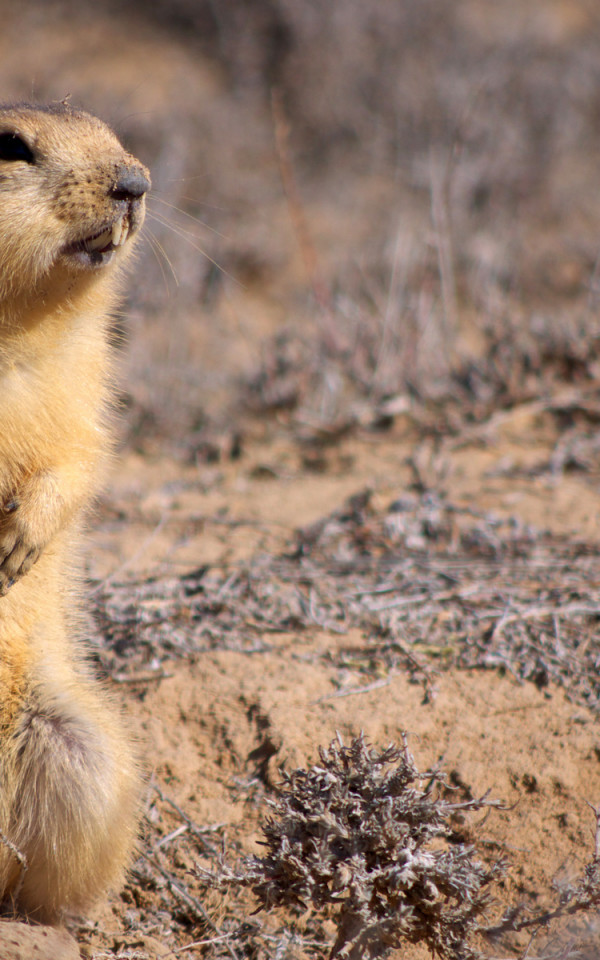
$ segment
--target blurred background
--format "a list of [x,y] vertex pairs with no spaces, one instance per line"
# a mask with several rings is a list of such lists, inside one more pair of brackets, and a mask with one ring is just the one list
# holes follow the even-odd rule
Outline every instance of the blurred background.
[[18,5],[2,0],[0,44],[2,99],[44,101],[66,97],[106,120],[153,172],[150,211],[119,330],[124,358],[123,441],[145,450],[165,445],[186,457],[201,458],[244,430],[288,429],[303,432],[382,426],[406,407],[434,410],[435,429],[444,430],[567,383],[594,383],[597,372],[600,212],[600,8],[590,0],[334,0],[156,0],[152,3],[28,0]]

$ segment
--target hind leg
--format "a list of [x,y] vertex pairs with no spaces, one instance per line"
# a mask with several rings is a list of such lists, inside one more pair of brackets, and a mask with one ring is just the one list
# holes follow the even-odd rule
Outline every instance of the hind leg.
[[120,879],[134,843],[139,789],[136,768],[129,748],[113,716],[115,707],[104,701],[103,691],[79,679],[70,691],[61,690],[60,697],[51,697],[39,688],[30,700],[12,740],[9,760],[12,803],[8,818],[7,837],[27,860],[27,867],[18,889],[20,869],[14,857],[4,896],[14,899],[17,910],[42,921],[55,921],[64,911],[82,909]]

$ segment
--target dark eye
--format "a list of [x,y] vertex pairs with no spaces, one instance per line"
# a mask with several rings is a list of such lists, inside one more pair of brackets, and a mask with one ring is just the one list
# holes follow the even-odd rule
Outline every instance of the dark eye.
[[0,161],[23,161],[30,164],[35,162],[34,154],[30,148],[21,137],[13,133],[2,133],[0,136]]

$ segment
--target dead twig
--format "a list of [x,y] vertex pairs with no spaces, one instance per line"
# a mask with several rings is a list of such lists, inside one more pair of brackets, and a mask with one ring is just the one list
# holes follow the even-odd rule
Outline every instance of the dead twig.
[[210,917],[203,904],[186,889],[181,882],[152,857],[142,851],[141,855],[154,869],[158,871],[165,880],[170,890],[177,898],[181,899],[196,917],[201,920],[223,941],[232,960],[239,960],[238,956],[229,943],[229,936],[223,933]]
[[5,845],[17,860],[20,866],[19,876],[16,884],[14,888],[11,892],[13,900],[17,901],[22,888],[23,884],[28,868],[28,859],[4,833],[0,830],[0,842]]

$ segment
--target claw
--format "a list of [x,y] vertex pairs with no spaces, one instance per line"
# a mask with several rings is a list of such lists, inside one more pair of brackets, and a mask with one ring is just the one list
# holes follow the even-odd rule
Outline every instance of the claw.
[[22,540],[18,540],[8,548],[4,547],[4,554],[0,553],[0,597],[4,596],[15,582],[27,574],[39,557],[41,551],[36,547],[28,548]]

